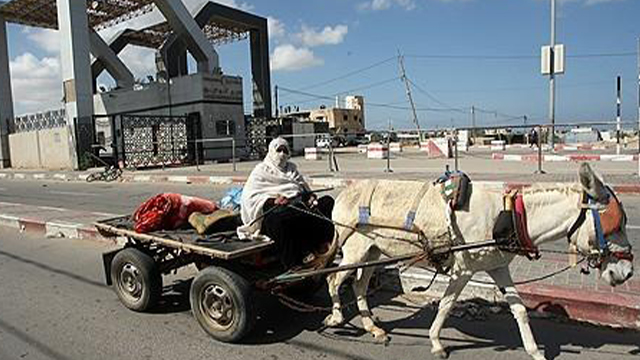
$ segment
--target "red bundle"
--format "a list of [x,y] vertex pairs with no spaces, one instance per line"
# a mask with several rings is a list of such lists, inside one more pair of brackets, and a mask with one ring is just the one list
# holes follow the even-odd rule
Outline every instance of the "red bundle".
[[149,199],[139,206],[133,215],[134,227],[135,231],[139,233],[146,233],[158,230],[171,230],[176,229],[186,223],[190,215],[194,212],[198,212],[206,214],[212,213],[218,209],[217,205],[213,202],[204,199],[171,193],[159,194]]

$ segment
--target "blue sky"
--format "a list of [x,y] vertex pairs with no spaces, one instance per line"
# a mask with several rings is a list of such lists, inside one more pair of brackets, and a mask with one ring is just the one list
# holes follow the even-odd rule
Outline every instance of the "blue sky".
[[[245,9],[269,18],[271,31],[272,85],[329,98],[351,89],[365,96],[365,103],[390,106],[366,106],[367,125],[372,128],[383,127],[390,119],[396,128],[412,128],[408,104],[395,57],[399,51],[404,54],[408,78],[414,83],[413,93],[419,112],[419,120],[423,128],[454,125],[463,126],[470,124],[469,108],[473,105],[487,112],[477,112],[478,124],[522,123],[519,117],[527,115],[531,122],[545,122],[548,110],[548,79],[540,74],[540,47],[549,42],[550,1],[544,0],[224,0],[227,4]],[[637,120],[637,50],[640,33],[640,0],[558,0],[557,42],[566,45],[566,73],[557,78],[557,122],[612,120],[615,116],[615,77],[621,74],[623,85],[623,120]],[[60,83],[48,73],[55,72],[57,58],[56,47],[49,32],[10,25],[10,51],[18,113],[59,106]],[[248,41],[218,48],[224,73],[241,75],[245,80],[246,109],[250,110],[250,83]],[[152,52],[133,48],[124,53],[125,61],[138,76],[153,72]],[[331,100],[298,94],[282,90],[279,103],[304,108],[333,104]],[[27,91],[40,82],[46,83],[40,92]],[[343,78],[338,77],[367,67],[371,68]],[[628,54],[623,56],[599,56],[612,54]]]

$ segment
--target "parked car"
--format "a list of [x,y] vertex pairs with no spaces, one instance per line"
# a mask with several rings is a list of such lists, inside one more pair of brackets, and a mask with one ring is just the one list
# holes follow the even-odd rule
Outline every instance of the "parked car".
[[336,138],[331,138],[327,136],[321,136],[323,137],[318,137],[316,140],[316,145],[317,147],[326,148],[333,147],[337,147],[339,144],[339,140]]

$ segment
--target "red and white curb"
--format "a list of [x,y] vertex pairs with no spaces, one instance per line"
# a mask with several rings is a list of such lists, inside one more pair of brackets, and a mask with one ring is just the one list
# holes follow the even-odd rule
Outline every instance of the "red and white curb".
[[[46,221],[38,219],[17,217],[13,215],[0,214],[0,226],[11,228],[20,231],[18,232],[49,237],[76,239],[83,239],[103,241],[113,242],[113,239],[103,237],[94,226],[85,224],[67,222],[63,221]],[[106,218],[109,216],[103,216]]]
[[[582,154],[560,155],[547,154],[543,156],[542,160],[546,162],[571,162],[594,161],[602,161],[625,162],[638,161],[638,155],[616,155],[606,154],[602,155],[594,154]],[[492,160],[513,161],[517,161],[534,162],[538,161],[538,155],[524,155],[512,154],[492,153]]]

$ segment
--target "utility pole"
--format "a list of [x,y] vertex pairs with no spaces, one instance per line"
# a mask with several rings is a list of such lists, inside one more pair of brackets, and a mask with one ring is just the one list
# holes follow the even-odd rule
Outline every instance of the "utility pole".
[[621,150],[621,146],[620,142],[621,138],[621,77],[617,75],[616,88],[616,154],[619,155]]
[[405,69],[404,64],[404,57],[398,50],[398,58],[401,75],[401,79],[405,85],[407,96],[411,106],[413,118],[414,123],[418,131],[419,141],[421,143],[423,138],[418,119],[417,114],[411,92],[411,88],[407,78]]
[[275,92],[274,90],[275,96],[275,113],[277,119],[279,116],[279,108],[278,91],[278,85],[275,85]]
[[640,177],[640,37],[638,40],[638,143],[639,147],[638,162],[638,174]]
[[554,151],[555,147],[555,63],[555,56],[554,52],[556,36],[555,32],[556,18],[556,0],[551,0],[551,18],[550,61],[550,97],[549,116],[551,124],[551,151]]

